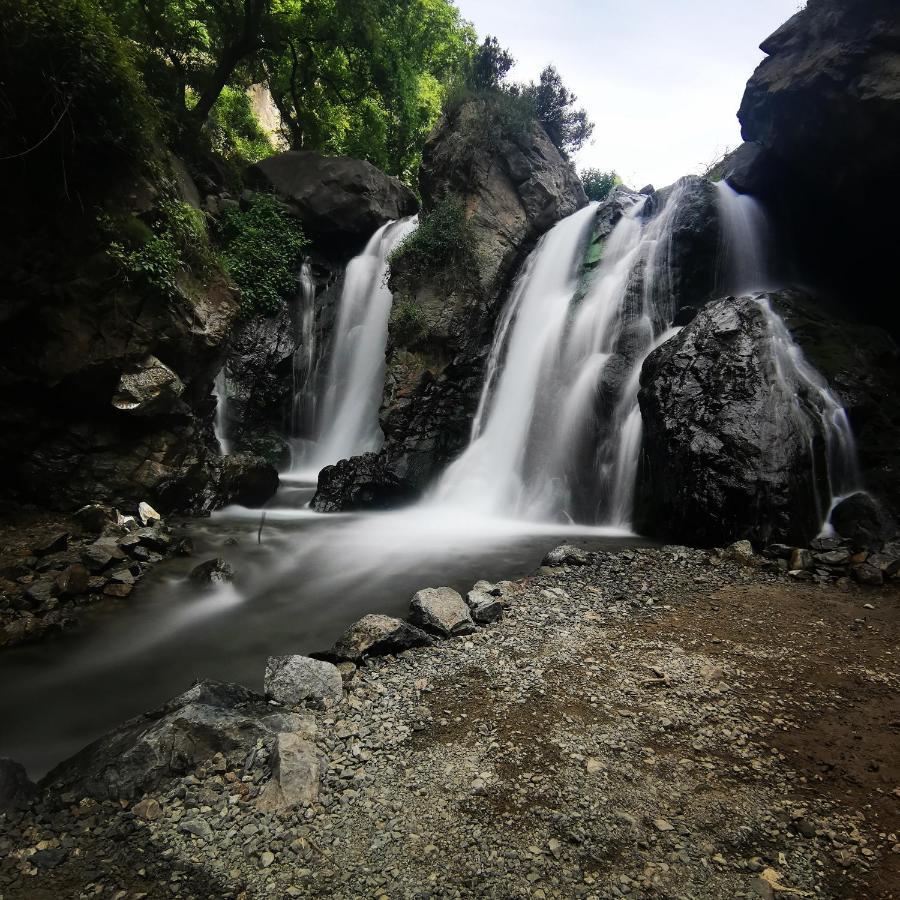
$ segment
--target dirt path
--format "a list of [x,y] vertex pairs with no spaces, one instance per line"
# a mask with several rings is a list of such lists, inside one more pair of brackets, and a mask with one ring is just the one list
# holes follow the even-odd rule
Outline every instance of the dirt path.
[[[352,677],[344,704],[316,715],[323,775],[319,802],[281,816],[259,811],[251,799],[262,777],[205,767],[156,793],[162,815],[147,823],[119,804],[71,801],[67,809],[30,814],[1,839],[0,895],[4,897],[116,896],[373,897],[615,898],[900,897],[900,730],[898,645],[900,584],[875,589],[824,587],[789,582],[779,574],[710,563],[703,552],[667,548],[600,555],[597,565],[546,570],[518,585],[503,621],[464,638],[370,663]],[[67,850],[48,865],[34,858],[38,847]],[[203,837],[185,831],[184,822],[207,822]]]

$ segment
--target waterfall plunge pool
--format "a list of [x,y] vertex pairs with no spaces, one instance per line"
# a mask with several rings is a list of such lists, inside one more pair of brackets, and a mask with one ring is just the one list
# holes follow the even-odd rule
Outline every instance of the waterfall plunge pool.
[[[238,682],[261,692],[267,656],[309,652],[328,648],[350,624],[369,612],[405,616],[415,590],[447,584],[464,593],[480,578],[495,581],[522,577],[534,571],[547,551],[563,541],[600,550],[651,544],[622,530],[471,516],[456,509],[427,503],[395,512],[360,514],[317,514],[303,507],[312,490],[294,485],[283,487],[268,509],[260,532],[261,511],[230,507],[207,519],[188,520],[182,530],[196,545],[193,557],[170,559],[154,567],[129,599],[84,608],[80,626],[46,642],[9,649],[0,655],[0,722],[0,754],[23,763],[34,780],[108,730],[175,697],[203,677]],[[195,565],[218,555],[227,560],[235,570],[235,583],[203,591],[186,576]]]

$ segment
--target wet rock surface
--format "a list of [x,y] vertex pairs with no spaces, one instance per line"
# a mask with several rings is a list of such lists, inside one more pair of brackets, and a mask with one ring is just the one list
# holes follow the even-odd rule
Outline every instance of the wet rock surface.
[[419,491],[410,481],[399,475],[384,454],[366,453],[326,467],[319,473],[317,489],[310,505],[313,509],[320,512],[351,511],[369,509],[386,509],[405,505],[419,498]]
[[643,364],[639,401],[644,424],[643,463],[639,473],[636,522],[639,531],[662,536],[678,535],[695,543],[710,545],[726,539],[748,538],[764,544],[783,540],[804,545],[818,532],[824,517],[820,495],[824,487],[813,479],[815,471],[825,472],[824,459],[812,455],[809,431],[817,436],[813,446],[825,440],[813,405],[795,414],[793,405],[794,385],[781,391],[766,318],[754,297],[727,298],[708,305],[683,331],[652,353]]
[[[413,897],[633,897],[758,898],[797,890],[813,896],[889,898],[897,885],[899,821],[892,793],[900,776],[896,754],[898,597],[896,580],[875,589],[851,583],[799,584],[780,568],[784,547],[739,565],[724,554],[671,547],[589,553],[588,564],[555,566],[514,584],[477,584],[472,591],[500,590],[508,609],[503,621],[466,636],[372,660],[348,674],[345,699],[334,707],[284,723],[285,712],[264,703],[261,713],[279,717],[278,732],[249,741],[241,753],[202,747],[190,765],[122,804],[72,791],[43,798],[5,820],[0,840],[0,891],[15,898],[98,889],[162,896]],[[298,791],[295,804],[273,802],[292,783]],[[237,709],[249,714],[257,701],[241,692]]]

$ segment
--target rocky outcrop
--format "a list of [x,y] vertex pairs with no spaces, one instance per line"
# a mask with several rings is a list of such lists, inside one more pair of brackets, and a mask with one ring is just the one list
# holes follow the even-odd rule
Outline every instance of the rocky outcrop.
[[704,545],[745,538],[764,544],[778,541],[803,545],[819,530],[823,517],[821,499],[828,486],[815,481],[814,472],[825,473],[822,433],[815,433],[815,415],[794,407],[795,384],[780,392],[767,319],[755,297],[720,299],[700,312],[693,322],[648,357],[642,369],[639,399],[644,425],[643,460],[639,476],[636,522],[639,531]]
[[414,214],[419,206],[413,193],[397,179],[386,175],[367,161],[337,156],[326,156],[310,151],[286,151],[267,158],[252,167],[247,174],[248,183],[260,189],[273,191],[289,202],[302,223],[305,233],[319,245],[331,244],[345,251],[360,249],[376,229],[388,221]]
[[[402,482],[407,493],[420,492],[466,444],[481,388],[484,362],[491,344],[495,322],[515,271],[543,232],[588,202],[572,164],[560,154],[536,122],[513,121],[501,98],[480,95],[447,110],[426,143],[420,175],[423,223],[437,209],[453,203],[463,210],[465,235],[457,236],[469,249],[433,271],[418,271],[401,252],[392,260],[390,284],[395,297],[389,336],[388,371],[381,419],[386,441],[380,457],[387,471]],[[371,462],[352,463],[371,470]]]
[[384,456],[371,452],[325,467],[319,474],[317,490],[310,507],[320,512],[351,511],[366,509],[385,509],[403,505],[415,500],[419,495],[406,479],[397,474]]
[[271,707],[264,698],[240,686],[204,680],[156,710],[133,719],[99,739],[51,771],[41,782],[41,786],[58,792],[74,791],[80,796],[119,799],[135,798],[167,778],[185,774],[220,752],[234,767],[241,764],[259,740],[271,744],[280,733],[304,732],[305,717]]
[[852,305],[853,315],[900,333],[900,310],[881,300],[893,290],[893,280],[883,264],[896,247],[896,210],[900,204],[900,20],[894,0],[862,0],[848,4],[838,0],[813,0],[760,45],[767,56],[749,80],[738,114],[747,143],[726,165],[724,173],[738,189],[764,198],[781,233],[780,245],[787,248],[797,278],[815,285],[819,292]]

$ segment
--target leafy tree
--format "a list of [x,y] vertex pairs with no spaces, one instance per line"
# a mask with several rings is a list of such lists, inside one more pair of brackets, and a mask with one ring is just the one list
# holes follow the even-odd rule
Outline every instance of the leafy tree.
[[488,36],[473,54],[470,79],[472,87],[477,90],[495,89],[499,87],[515,63],[515,60],[508,50],[501,47],[497,39],[492,36]]
[[589,168],[581,171],[581,177],[587,197],[593,201],[600,201],[605,200],[616,186],[623,182],[615,171],[604,172],[596,168]]
[[[121,29],[145,51],[145,64],[148,83],[157,89],[183,121],[190,133],[197,133],[206,122],[214,105],[226,86],[240,81],[240,69],[249,70],[277,30],[281,0],[115,0],[109,5]],[[193,90],[197,102],[189,104],[188,87]]]
[[556,147],[566,154],[577,152],[590,137],[594,128],[594,123],[589,120],[585,109],[572,109],[577,99],[565,86],[555,66],[549,65],[541,72],[538,84],[530,83],[519,88],[521,94],[533,103],[536,117]]

